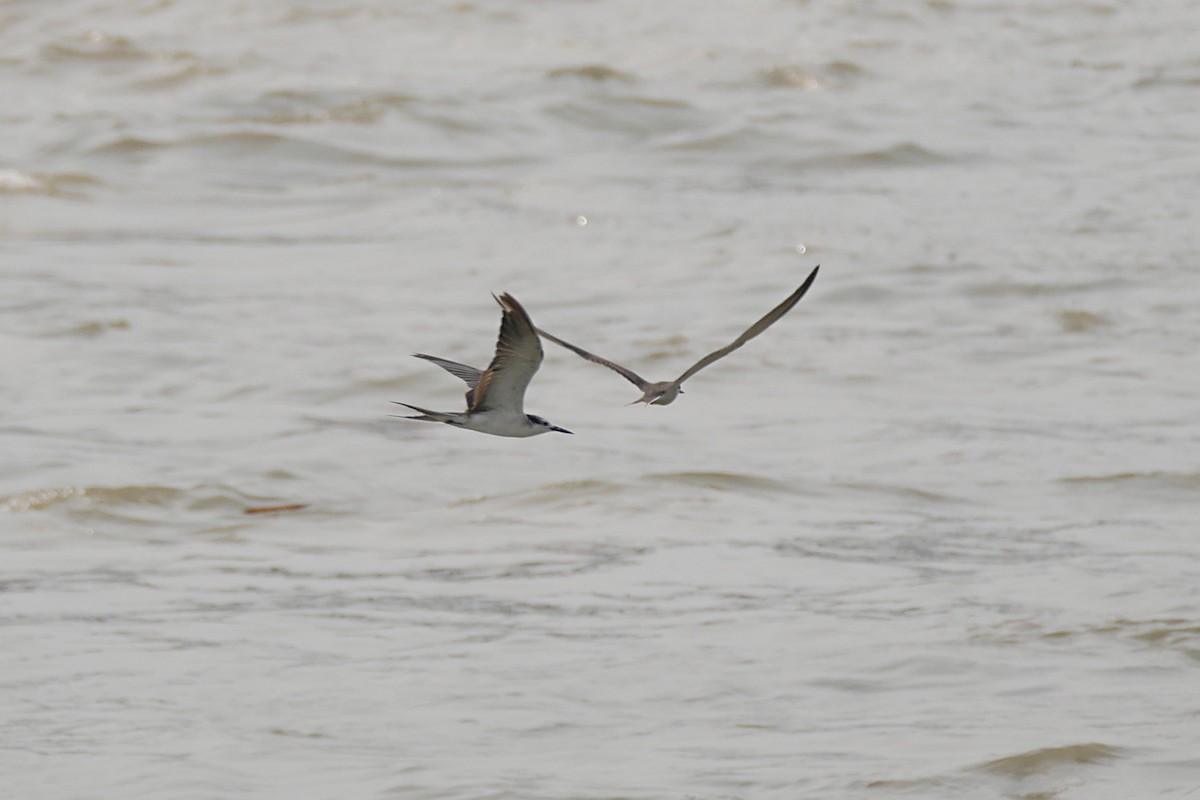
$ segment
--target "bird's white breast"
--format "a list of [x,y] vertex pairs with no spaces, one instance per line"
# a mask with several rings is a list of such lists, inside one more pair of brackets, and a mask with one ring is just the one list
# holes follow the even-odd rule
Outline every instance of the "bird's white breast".
[[522,438],[547,432],[546,428],[532,424],[523,413],[519,415],[492,410],[473,414],[465,422],[462,427],[499,436]]

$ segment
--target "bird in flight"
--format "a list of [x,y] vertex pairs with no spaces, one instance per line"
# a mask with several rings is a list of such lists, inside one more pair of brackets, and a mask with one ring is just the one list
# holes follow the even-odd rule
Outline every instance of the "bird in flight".
[[514,297],[506,293],[495,298],[502,308],[502,319],[494,357],[486,370],[481,371],[471,366],[424,354],[413,354],[440,366],[468,384],[466,412],[435,412],[405,403],[393,402],[418,412],[420,416],[395,415],[402,418],[444,423],[474,431],[508,437],[529,437],[553,431],[570,434],[569,430],[555,426],[539,416],[524,413],[523,406],[525,391],[543,361],[543,351],[536,329],[527,313]]
[[748,328],[731,343],[703,357],[672,381],[649,382],[632,370],[567,342],[543,330],[537,329],[541,336],[572,351],[583,358],[611,369],[627,379],[643,392],[643,396],[632,402],[659,405],[669,405],[683,392],[681,384],[696,373],[739,348],[763,332],[788,312],[806,293],[816,278],[819,268],[819,264],[791,295]]

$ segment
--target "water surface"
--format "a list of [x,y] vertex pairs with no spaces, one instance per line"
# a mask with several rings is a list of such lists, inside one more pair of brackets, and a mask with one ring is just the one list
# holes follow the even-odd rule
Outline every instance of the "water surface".
[[[1196,686],[1200,664],[1199,423],[1195,118],[1200,102],[1194,4],[880,3],[755,2],[716,9],[681,3],[211,3],[74,1],[0,6],[0,121],[7,145],[0,157],[0,538],[0,715],[7,721],[0,773],[12,797],[565,798],[1183,798],[1200,786]],[[486,364],[500,317],[488,292],[512,291],[544,328],[662,380],[726,343],[822,264],[811,294],[771,331],[692,380],[670,408],[626,407],[639,393],[617,376],[550,345],[527,407],[577,434],[510,441],[389,418],[391,400],[458,409],[463,385],[410,352]]]

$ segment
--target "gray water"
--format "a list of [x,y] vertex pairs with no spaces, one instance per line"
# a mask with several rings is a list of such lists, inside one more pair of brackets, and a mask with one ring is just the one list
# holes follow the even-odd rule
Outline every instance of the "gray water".
[[[25,0],[0,4],[0,720],[0,781],[11,798],[1200,798],[1200,421],[1198,217],[1200,86],[1196,2],[685,2],[451,3]],[[489,292],[512,291],[545,329],[664,380],[727,341],[791,291],[818,262],[821,277],[792,313],[741,351],[694,377],[672,407],[626,406],[639,393],[618,376],[549,344],[526,407],[577,433],[514,441],[391,418],[393,400],[459,410],[464,386],[412,352],[486,365],[500,318]]]

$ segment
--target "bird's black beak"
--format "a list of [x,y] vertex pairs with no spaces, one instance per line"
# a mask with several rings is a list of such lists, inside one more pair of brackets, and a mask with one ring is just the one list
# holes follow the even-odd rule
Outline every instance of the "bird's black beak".
[[573,432],[560,427],[554,426],[550,426],[550,430],[567,434],[573,434]]

